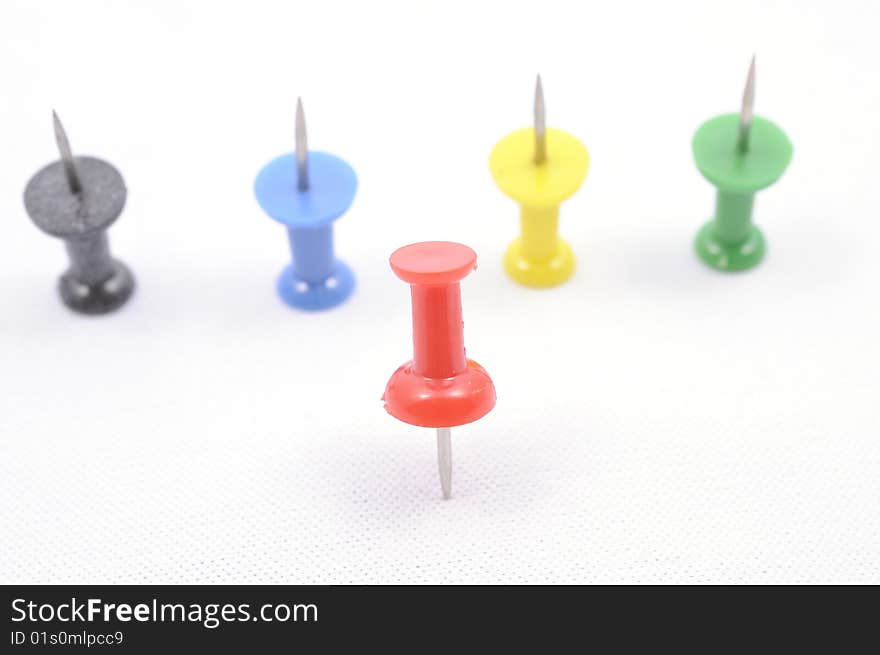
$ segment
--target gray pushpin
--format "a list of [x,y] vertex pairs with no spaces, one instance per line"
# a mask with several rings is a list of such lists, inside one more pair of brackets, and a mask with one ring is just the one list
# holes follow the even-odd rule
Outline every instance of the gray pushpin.
[[44,232],[63,239],[70,259],[70,267],[59,279],[59,292],[65,304],[75,311],[86,314],[102,314],[110,312],[123,305],[132,294],[135,286],[134,277],[125,264],[111,257],[106,230],[122,212],[126,199],[126,189],[122,176],[111,164],[93,157],[73,156],[67,136],[57,114],[53,111],[54,131],[61,159],[44,167],[31,178],[24,191],[24,205],[31,219]]

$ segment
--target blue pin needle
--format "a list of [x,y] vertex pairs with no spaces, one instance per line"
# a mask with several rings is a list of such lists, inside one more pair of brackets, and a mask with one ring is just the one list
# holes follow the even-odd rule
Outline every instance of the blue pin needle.
[[296,151],[273,159],[261,169],[255,180],[254,189],[258,203],[269,216],[287,227],[293,262],[284,268],[277,281],[277,292],[288,305],[302,310],[320,310],[332,308],[346,300],[351,294],[355,285],[354,275],[350,268],[335,256],[333,240],[333,223],[345,213],[352,204],[357,188],[357,178],[353,169],[343,160],[329,153],[308,150],[304,115],[302,104],[298,99],[296,114]]

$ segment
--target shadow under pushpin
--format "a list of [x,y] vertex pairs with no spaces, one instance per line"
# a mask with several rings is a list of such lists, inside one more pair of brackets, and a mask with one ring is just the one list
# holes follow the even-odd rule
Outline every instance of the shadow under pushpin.
[[63,239],[70,259],[70,267],[59,279],[59,292],[64,303],[74,311],[85,314],[105,314],[122,306],[132,294],[135,286],[134,277],[126,265],[111,257],[106,229],[118,218],[124,207],[127,193],[122,176],[111,164],[97,158],[72,155],[68,139],[57,115],[53,112],[54,129],[61,159],[43,168],[32,177],[25,189],[24,202],[27,213],[38,228],[51,235]]
[[289,306],[306,310],[320,310],[332,308],[345,301],[352,294],[355,284],[354,274],[346,264],[335,257],[333,242],[333,223],[346,212],[352,203],[357,189],[357,178],[354,171],[344,160],[327,153],[308,150],[302,104],[298,100],[296,119],[296,151],[271,160],[258,174],[254,184],[254,191],[259,205],[270,217],[286,226],[292,255],[292,263],[284,268],[277,281],[277,292]]

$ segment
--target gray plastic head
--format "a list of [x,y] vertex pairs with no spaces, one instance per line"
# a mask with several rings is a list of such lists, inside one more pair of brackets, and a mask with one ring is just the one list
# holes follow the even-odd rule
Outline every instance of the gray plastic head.
[[126,199],[126,189],[122,176],[114,166],[100,159],[79,155],[75,160],[77,172],[83,188],[79,193],[72,193],[62,160],[48,165],[36,173],[29,182],[24,192],[24,204],[31,219],[41,230],[55,237],[66,238],[81,236],[105,229],[116,220],[123,210]]

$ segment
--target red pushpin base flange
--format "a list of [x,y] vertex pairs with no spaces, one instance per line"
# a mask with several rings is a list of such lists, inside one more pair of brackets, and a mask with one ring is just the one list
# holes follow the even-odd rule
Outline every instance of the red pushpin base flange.
[[449,242],[424,242],[403,247],[393,253],[390,262],[395,275],[412,286],[415,358],[397,369],[388,382],[383,397],[385,408],[392,416],[406,423],[422,427],[454,427],[475,421],[491,411],[496,401],[494,384],[488,374],[480,365],[464,356],[459,282],[476,267],[476,253],[465,245]]
[[423,427],[454,427],[475,421],[487,414],[494,407],[496,400],[494,384],[486,371],[474,361],[467,359],[467,369],[462,373],[447,379],[438,380],[424,377],[412,371],[413,361],[408,362],[397,369],[387,384],[383,397],[386,411],[399,420],[412,425]]

